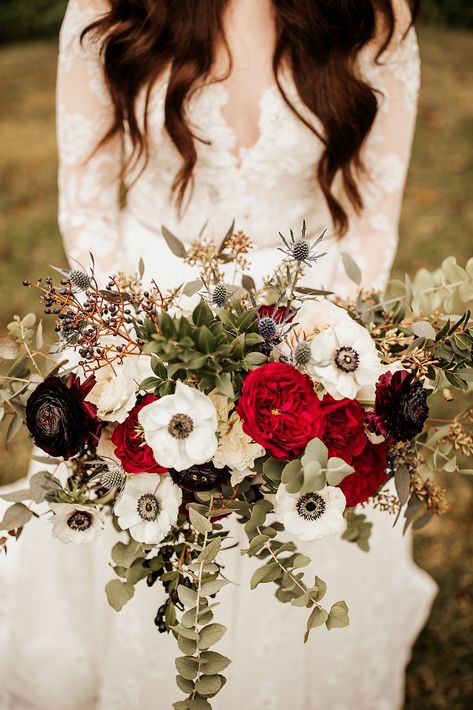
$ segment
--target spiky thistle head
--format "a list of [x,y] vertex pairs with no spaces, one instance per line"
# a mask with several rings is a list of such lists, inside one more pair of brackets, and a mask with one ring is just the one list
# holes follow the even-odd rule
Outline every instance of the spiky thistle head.
[[226,285],[222,282],[218,282],[214,288],[212,295],[212,304],[213,304],[220,308],[224,307],[228,299],[228,291]]
[[266,341],[270,341],[274,340],[277,335],[277,324],[274,318],[270,316],[263,316],[259,321],[258,325],[258,329],[260,334]]
[[300,341],[295,347],[293,351],[293,359],[295,366],[301,368],[306,367],[309,363],[311,359],[311,348],[310,344],[306,341]]

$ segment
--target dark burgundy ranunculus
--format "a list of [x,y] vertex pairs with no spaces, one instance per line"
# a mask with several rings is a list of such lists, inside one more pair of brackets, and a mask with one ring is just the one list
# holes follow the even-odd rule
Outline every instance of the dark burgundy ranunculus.
[[251,371],[244,380],[242,394],[236,408],[239,415],[243,422],[243,430],[257,442],[263,446],[271,456],[280,460],[291,460],[297,458],[303,451],[310,440],[320,436],[324,428],[324,420],[320,402],[314,389],[314,385],[311,379],[288,364],[280,362],[271,362]]
[[415,379],[413,374],[405,370],[400,370],[393,373],[389,372],[382,375],[376,384],[376,395],[374,411],[370,421],[373,429],[376,433],[381,434],[391,441],[409,441],[422,431],[429,412],[427,401],[427,394],[421,382]]
[[353,458],[361,454],[367,443],[367,439],[364,428],[366,413],[361,404],[355,400],[347,399],[335,400],[331,395],[327,394],[323,397],[321,408],[325,423],[325,427],[322,439],[328,449],[330,456],[341,458],[350,464]]
[[347,503],[347,507],[352,507],[367,500],[374,494],[386,478],[387,458],[387,448],[385,442],[378,444],[373,444],[367,440],[366,444],[361,454],[352,458],[351,465],[356,470],[344,479],[339,486],[345,495]]
[[130,411],[126,419],[117,425],[112,435],[112,442],[115,446],[115,454],[120,460],[124,470],[128,473],[139,473],[143,472],[156,473],[165,473],[168,469],[161,467],[156,461],[152,450],[145,441],[139,429],[138,412],[146,406],[159,399],[151,394],[146,394]]
[[36,445],[51,456],[69,459],[87,446],[97,446],[103,424],[97,416],[97,409],[95,405],[84,400],[96,382],[93,375],[82,383],[76,375],[71,373],[65,383],[58,377],[46,378],[33,392],[28,399],[26,407],[26,423]]
[[186,470],[178,471],[171,469],[169,472],[174,483],[186,491],[191,492],[206,491],[218,488],[230,482],[230,471],[228,467],[218,468],[210,461],[203,464],[193,466]]

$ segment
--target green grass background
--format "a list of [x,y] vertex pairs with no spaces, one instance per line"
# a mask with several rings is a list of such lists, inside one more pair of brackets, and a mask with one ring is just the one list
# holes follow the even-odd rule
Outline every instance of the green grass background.
[[[2,329],[14,313],[39,310],[34,293],[21,287],[21,281],[46,274],[48,265],[65,263],[56,221],[57,197],[54,116],[54,96],[56,41],[43,40],[22,44],[11,44],[0,49],[0,325]],[[428,27],[421,27],[420,40],[423,63],[423,82],[418,125],[402,218],[400,248],[395,267],[395,273],[412,272],[424,265],[434,268],[445,256],[454,253],[462,263],[473,254],[473,204],[471,198],[473,179],[473,95],[470,77],[473,55],[473,35],[466,31]],[[408,670],[406,709],[411,710],[428,710],[435,708],[463,709],[473,707],[472,641],[473,581],[472,486],[468,480],[448,480],[450,508],[448,516],[431,525],[414,539],[417,562],[438,580],[440,591],[429,623],[418,641]],[[13,480],[26,473],[29,451],[28,441],[22,435],[15,440],[8,456],[0,452],[0,483]]]

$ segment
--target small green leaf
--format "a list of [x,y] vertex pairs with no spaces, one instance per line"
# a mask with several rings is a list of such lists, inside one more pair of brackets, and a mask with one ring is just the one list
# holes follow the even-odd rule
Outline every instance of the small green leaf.
[[134,586],[127,582],[123,582],[117,579],[111,581],[106,585],[105,589],[107,597],[109,603],[116,611],[120,611],[123,607],[134,595]]
[[187,694],[191,694],[194,689],[194,683],[192,679],[187,679],[181,675],[176,675],[176,683],[178,687],[183,693]]
[[307,630],[304,636],[304,643],[306,643],[308,639],[311,629],[315,628],[322,625],[326,622],[328,618],[328,614],[326,610],[319,606],[315,606],[312,611],[308,619],[307,624]]
[[9,531],[21,528],[34,516],[31,510],[21,502],[16,502],[5,511],[3,519],[0,523],[0,529]]
[[163,225],[162,230],[163,236],[169,248],[174,255],[180,258],[186,258],[187,254],[186,248],[182,242]]
[[221,546],[221,537],[216,537],[210,541],[207,545],[200,553],[196,559],[200,562],[204,562],[207,564],[213,562],[217,556],[220,550]]
[[222,682],[220,676],[216,674],[211,675],[202,675],[196,684],[196,689],[199,693],[203,695],[210,696],[216,694],[220,690],[222,686]]
[[345,272],[349,279],[359,286],[362,280],[362,274],[360,269],[358,265],[354,259],[349,254],[345,252],[341,252],[340,255],[341,255]]
[[300,553],[298,554],[297,554],[293,561],[292,566],[294,569],[306,567],[311,561],[310,557],[306,555]]
[[202,584],[201,591],[204,596],[209,596],[217,593],[225,586],[230,582],[224,579],[214,579],[216,580],[211,580]]
[[226,628],[223,624],[213,623],[206,626],[200,631],[198,645],[200,649],[207,649],[212,646],[219,642],[226,632]]
[[209,674],[219,673],[225,670],[231,663],[230,659],[223,655],[217,652],[213,651],[204,651],[201,655],[201,659],[205,664],[203,668],[204,673]]
[[332,605],[332,606],[326,622],[326,626],[328,630],[335,628],[340,628],[345,627],[349,625],[348,609],[347,605],[345,601],[339,601]]
[[259,584],[264,583],[268,583],[274,581],[280,577],[282,573],[280,566],[275,562],[271,562],[255,570],[251,578],[250,583],[250,588],[255,589]]
[[201,280],[194,280],[184,285],[183,294],[188,297],[192,297],[199,292],[203,285]]
[[127,544],[120,542],[116,543],[112,549],[111,556],[115,564],[127,568],[129,568],[138,556],[138,552],[141,546],[138,542],[132,541]]
[[230,373],[225,372],[218,375],[215,379],[215,385],[219,392],[224,395],[233,400],[235,398],[235,394],[233,386],[231,379]]
[[408,471],[406,467],[402,465],[399,465],[395,473],[395,484],[396,490],[401,506],[405,505],[409,497],[410,487],[410,476]]
[[187,608],[195,607],[197,600],[197,592],[194,590],[187,587],[183,585],[179,585],[177,589],[178,595],[180,600],[183,605]]
[[209,519],[202,515],[193,507],[189,507],[189,511],[190,521],[192,525],[199,533],[204,534],[212,531],[212,524]]
[[326,478],[328,485],[333,486],[338,486],[344,478],[354,472],[354,468],[348,464],[342,459],[335,457],[333,457],[328,460]]
[[175,666],[179,674],[187,680],[193,680],[197,676],[198,672],[198,659],[193,657],[187,656],[184,656],[175,658]]

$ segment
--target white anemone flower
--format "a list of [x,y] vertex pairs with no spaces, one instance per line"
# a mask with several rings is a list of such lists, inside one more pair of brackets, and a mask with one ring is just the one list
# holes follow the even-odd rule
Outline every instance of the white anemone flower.
[[300,540],[311,542],[342,531],[345,525],[343,514],[346,504],[345,496],[340,488],[328,486],[317,492],[300,493],[289,493],[284,484],[280,484],[276,494],[275,514],[278,520],[283,524],[286,531]]
[[178,381],[175,394],[165,396],[141,409],[138,415],[139,422],[143,428],[145,441],[151,447],[156,460],[164,467],[181,471],[210,460],[216,452],[218,443],[216,433],[218,423],[216,410],[210,398],[198,390]]
[[128,530],[134,540],[148,544],[155,544],[164,539],[177,520],[179,508],[182,501],[182,490],[173,483],[169,475],[161,474],[140,473],[142,474],[131,474],[127,476],[123,493],[119,501],[114,505],[114,512],[118,519],[118,523],[121,529]]
[[95,507],[76,504],[60,503],[51,503],[49,507],[54,514],[51,520],[52,524],[52,534],[62,542],[76,544],[87,543],[95,541],[104,529],[104,520],[101,514]]
[[341,320],[314,336],[311,343],[311,351],[313,360],[312,375],[322,383],[328,393],[335,399],[341,399],[345,398],[354,399],[362,393],[364,398],[368,395],[373,399],[375,384],[382,371],[382,365],[377,352],[375,344],[367,329],[355,322],[350,318]]

